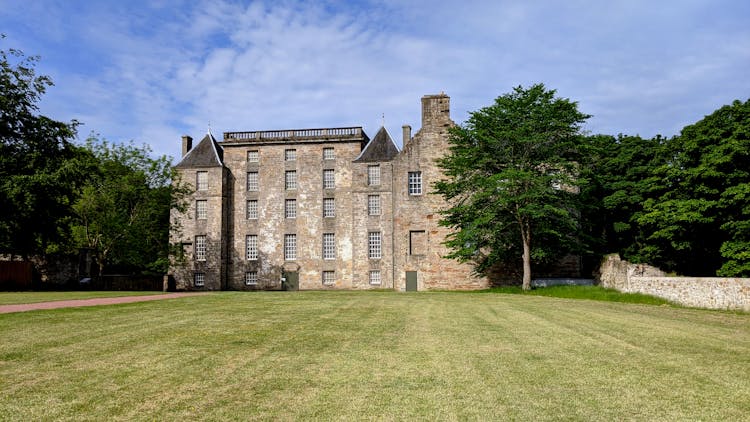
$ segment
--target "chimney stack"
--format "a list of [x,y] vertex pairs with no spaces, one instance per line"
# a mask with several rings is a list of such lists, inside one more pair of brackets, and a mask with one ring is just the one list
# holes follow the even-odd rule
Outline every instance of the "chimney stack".
[[441,131],[453,124],[450,118],[450,97],[442,92],[440,94],[432,95],[426,95],[422,97],[422,130],[435,131]]
[[183,135],[182,138],[182,156],[184,157],[192,148],[192,144],[193,138],[187,135]]
[[403,125],[402,128],[402,147],[404,147],[410,142],[411,138],[411,129],[412,129],[410,125]]

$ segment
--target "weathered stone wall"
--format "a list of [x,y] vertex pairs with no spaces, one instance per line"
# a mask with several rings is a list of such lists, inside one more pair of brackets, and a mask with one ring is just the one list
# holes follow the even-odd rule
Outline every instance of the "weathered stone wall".
[[601,267],[600,282],[601,287],[613,288],[623,292],[648,294],[666,299],[685,306],[697,307],[713,309],[737,309],[750,311],[750,278],[688,277],[668,277],[658,269],[647,265],[637,264],[632,264],[622,260],[615,254],[606,257]]

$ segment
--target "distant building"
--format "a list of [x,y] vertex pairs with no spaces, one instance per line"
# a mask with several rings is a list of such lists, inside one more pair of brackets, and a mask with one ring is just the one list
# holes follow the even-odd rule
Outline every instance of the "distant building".
[[471,266],[443,257],[449,252],[443,243],[449,230],[437,224],[446,205],[441,196],[433,194],[433,183],[443,175],[435,160],[448,151],[448,128],[454,125],[450,117],[450,98],[443,94],[422,97],[422,127],[412,138],[410,126],[403,126],[403,150],[399,150],[383,126],[371,140],[360,127],[223,133],[223,141],[218,141],[209,133],[192,149],[192,137],[183,137],[183,159],[176,167],[184,180],[195,188],[186,213],[173,212],[171,219],[179,227],[171,232],[171,242],[182,244],[182,253],[173,259],[170,274],[179,290],[341,289],[449,290],[486,288],[489,281],[472,275]]

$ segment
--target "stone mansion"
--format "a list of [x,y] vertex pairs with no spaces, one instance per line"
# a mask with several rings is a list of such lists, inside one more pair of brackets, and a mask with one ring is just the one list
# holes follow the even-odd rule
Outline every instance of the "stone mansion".
[[403,149],[399,150],[383,126],[371,140],[360,127],[240,132],[225,132],[220,142],[208,133],[194,148],[189,135],[182,138],[182,161],[176,165],[180,178],[193,188],[186,212],[173,211],[171,218],[176,227],[171,234],[171,243],[182,244],[182,253],[173,258],[170,273],[178,290],[387,289],[404,291],[438,289],[476,289],[488,287],[487,279],[472,276],[471,267],[443,257],[449,252],[443,244],[449,230],[437,224],[446,205],[441,196],[432,193],[432,184],[442,176],[436,160],[448,151],[448,128],[454,125],[450,117],[450,98],[443,94],[422,97],[422,128],[412,136],[410,126],[403,126]]

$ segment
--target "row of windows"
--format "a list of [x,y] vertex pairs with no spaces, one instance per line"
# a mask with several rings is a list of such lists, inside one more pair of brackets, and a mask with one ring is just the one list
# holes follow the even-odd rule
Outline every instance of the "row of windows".
[[[249,150],[247,153],[247,161],[250,163],[256,163],[260,162],[260,155],[259,150]],[[285,149],[284,154],[284,161],[297,161],[297,153],[296,149]],[[333,147],[327,147],[323,149],[323,160],[335,160],[335,152]]]
[[[381,214],[381,206],[380,195],[369,195],[367,205],[368,215],[376,216]],[[254,220],[259,218],[259,208],[257,199],[252,199],[246,201],[246,219]],[[335,198],[323,198],[323,218],[331,218],[335,217]],[[284,214],[286,218],[297,218],[297,199],[285,199]],[[196,215],[198,219],[207,219],[207,214],[205,200],[198,200],[196,203]]]
[[[296,170],[287,170],[285,174],[284,184],[285,190],[296,190],[298,187],[298,179]],[[247,177],[246,188],[248,192],[258,192],[260,187],[259,178],[259,172],[248,172]],[[335,189],[335,174],[334,169],[323,169],[323,189]]]
[[[250,286],[258,285],[258,271],[254,270],[245,272],[245,285]],[[322,284],[326,286],[331,286],[335,284],[335,271],[322,271]],[[369,283],[372,285],[381,285],[381,277],[380,270],[371,270],[369,273]],[[194,283],[195,287],[205,287],[205,273],[201,272],[196,272],[194,275]]]

